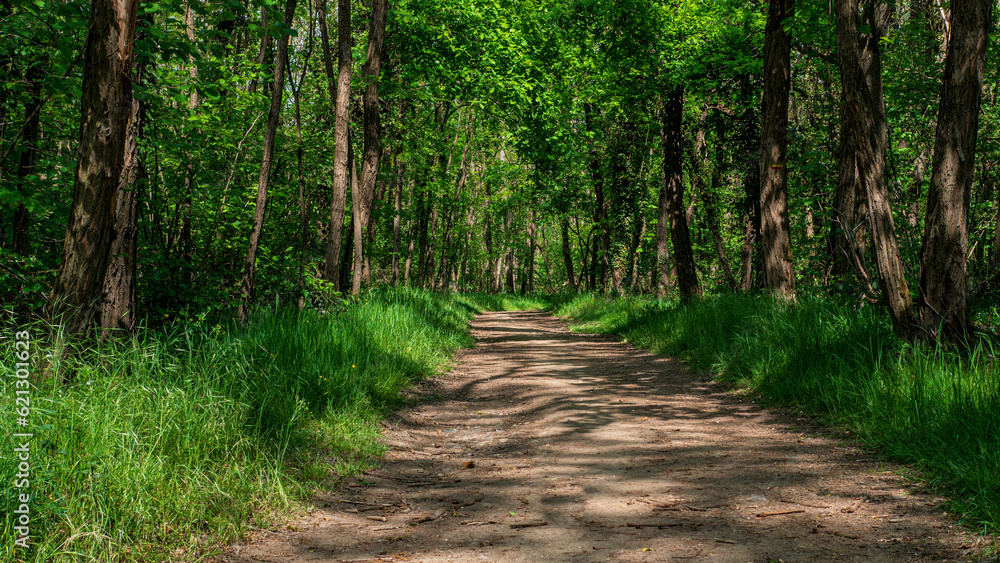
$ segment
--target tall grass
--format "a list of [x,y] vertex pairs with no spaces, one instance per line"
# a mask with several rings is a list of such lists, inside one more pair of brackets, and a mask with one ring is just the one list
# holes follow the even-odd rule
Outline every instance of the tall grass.
[[[249,526],[267,525],[309,492],[369,465],[381,451],[377,424],[386,409],[401,401],[400,389],[418,378],[446,369],[451,351],[471,343],[466,324],[474,308],[455,299],[409,290],[376,290],[338,311],[260,310],[245,327],[178,321],[165,331],[143,331],[131,340],[100,343],[64,362],[51,377],[35,380],[29,429],[17,427],[14,414],[14,375],[11,362],[3,361],[0,475],[0,561],[195,560],[222,543],[234,541]],[[17,470],[12,433],[31,431],[31,549],[15,549],[13,525],[18,491],[12,487]],[[41,346],[44,327],[13,327],[8,320],[0,346],[2,357],[13,360],[13,330],[29,330]],[[31,352],[36,363],[49,351],[42,347]]]
[[686,305],[638,297],[614,299],[583,294],[554,304],[555,313],[573,319],[578,330],[618,334],[630,342],[659,353],[682,357],[698,368],[708,369],[778,404],[789,405],[830,417],[854,430],[864,443],[879,450],[888,458],[919,466],[930,483],[953,499],[951,508],[964,514],[966,523],[990,532],[1000,531],[1000,378],[995,350],[989,341],[980,342],[970,353],[937,348],[908,346],[894,336],[887,315],[870,307],[858,309],[818,298],[807,298],[792,307],[762,296],[715,296]]

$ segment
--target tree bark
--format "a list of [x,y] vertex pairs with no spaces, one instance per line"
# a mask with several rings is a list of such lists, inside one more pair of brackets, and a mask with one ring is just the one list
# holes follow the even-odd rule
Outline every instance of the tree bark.
[[115,198],[124,166],[128,122],[132,109],[132,66],[137,0],[93,0],[84,57],[84,71],[82,87],[80,137],[71,211],[63,249],[63,258],[48,303],[50,320],[70,334],[81,334],[89,329],[99,305],[106,275],[114,232]]
[[849,135],[856,155],[856,177],[866,196],[869,223],[872,229],[873,244],[883,292],[895,330],[902,338],[912,339],[915,327],[912,300],[905,277],[904,265],[899,255],[887,188],[886,154],[887,148],[887,123],[881,93],[881,67],[878,39],[881,33],[877,25],[871,26],[871,33],[874,38],[867,63],[872,66],[868,77],[864,70],[859,45],[858,0],[839,0],[836,9],[838,55],[844,94],[844,135]]
[[[852,136],[847,128],[842,126],[848,122],[846,104],[841,104],[840,115],[842,125],[837,148],[838,167],[837,186],[834,198],[830,231],[828,242],[828,250],[831,262],[831,274],[834,280],[839,280],[851,271],[851,264],[856,247],[852,244],[857,223],[857,203],[856,198],[858,186],[857,177],[856,151]],[[842,83],[842,87],[847,88],[846,83]]]
[[790,83],[790,35],[782,28],[782,22],[794,14],[793,0],[769,0],[769,10],[765,33],[763,108],[762,114],[760,166],[760,207],[764,286],[777,297],[789,301],[795,300],[795,281],[787,203],[787,169],[786,165],[789,93]]
[[351,15],[350,0],[338,0],[338,73],[335,108],[336,114],[334,134],[334,153],[331,210],[325,258],[324,278],[334,283],[336,291],[341,291],[340,261],[348,178],[348,131],[350,123],[349,108],[350,85],[352,69],[351,38]]
[[[109,264],[104,283],[104,298],[99,321],[105,337],[112,335],[112,331],[119,330],[127,334],[134,332],[136,320],[136,270],[138,227],[138,196],[136,182],[142,167],[138,146],[142,123],[141,107],[138,99],[132,98],[130,114],[126,134],[123,168],[115,198],[116,202],[114,225],[115,234],[110,253]],[[136,76],[140,80],[141,69],[137,69]]]
[[701,289],[698,281],[690,239],[688,222],[684,200],[684,187],[682,175],[683,157],[682,123],[683,113],[683,87],[675,87],[663,101],[661,112],[661,143],[663,154],[663,189],[661,193],[660,203],[665,205],[670,224],[670,236],[677,274],[677,280],[682,299],[689,300],[701,297]]
[[364,142],[360,190],[352,196],[353,212],[356,218],[354,238],[355,242],[352,293],[359,296],[363,274],[364,248],[364,233],[368,226],[381,156],[381,146],[378,89],[382,53],[385,34],[388,0],[371,0],[371,17],[370,21],[367,56],[363,72],[365,83],[365,90],[363,102]]
[[988,34],[995,2],[991,0],[953,0],[951,4],[951,35],[948,45],[937,122],[921,262],[919,316],[925,338],[932,339],[944,336],[953,339],[962,339],[968,333],[966,264],[969,233],[968,222],[971,191],[975,167],[976,146]]
[[[250,232],[248,249],[241,285],[242,300],[238,310],[238,317],[241,322],[246,322],[249,316],[249,311],[254,295],[256,260],[263,229],[267,203],[268,189],[274,151],[276,134],[279,123],[284,85],[285,64],[289,39],[289,35],[282,35],[278,40],[275,68],[269,111],[265,134],[263,151],[252,227]],[[285,26],[291,27],[297,0],[286,0],[284,19]]]

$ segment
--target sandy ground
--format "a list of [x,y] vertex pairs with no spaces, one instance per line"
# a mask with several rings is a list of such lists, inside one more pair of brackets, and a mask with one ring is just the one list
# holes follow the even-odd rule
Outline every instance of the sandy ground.
[[391,450],[381,467],[349,483],[341,493],[314,498],[315,510],[301,520],[231,547],[220,562],[388,561],[441,562],[648,561],[790,562],[797,561],[964,561],[977,559],[986,542],[961,530],[939,507],[942,500],[908,488],[899,467],[883,463],[834,433],[792,413],[764,410],[670,358],[658,357],[605,337],[569,333],[564,322],[541,312],[499,312],[480,315],[472,324],[478,346],[462,353],[452,374],[423,382],[415,391],[427,398],[386,423],[385,435]]

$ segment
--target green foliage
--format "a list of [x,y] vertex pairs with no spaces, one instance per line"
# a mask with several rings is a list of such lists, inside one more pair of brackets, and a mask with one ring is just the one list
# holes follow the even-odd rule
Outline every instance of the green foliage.
[[553,303],[556,314],[570,317],[578,330],[617,334],[638,347],[684,358],[697,368],[710,370],[748,392],[762,394],[766,401],[825,416],[853,430],[862,441],[889,459],[917,465],[932,486],[951,498],[951,507],[962,513],[966,524],[994,533],[1000,529],[1000,376],[993,340],[983,340],[966,353],[926,347],[913,349],[894,337],[887,315],[870,307],[858,310],[826,298],[804,298],[798,306],[790,306],[766,297],[724,295],[685,305],[666,303],[647,298],[610,299],[587,294]]

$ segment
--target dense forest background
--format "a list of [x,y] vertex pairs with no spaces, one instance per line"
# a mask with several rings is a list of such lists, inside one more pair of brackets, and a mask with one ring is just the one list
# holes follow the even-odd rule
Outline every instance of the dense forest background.
[[[978,53],[982,110],[973,138],[969,197],[952,203],[968,210],[964,245],[945,258],[927,257],[922,249],[931,229],[934,194],[935,137],[949,47],[962,57],[954,34],[976,28],[985,50],[991,2],[961,6],[974,22],[952,16],[961,7],[932,2],[772,3],[770,17],[764,3],[558,0],[515,2],[429,0],[287,3],[191,0],[138,4],[130,76],[134,117],[128,120],[116,216],[118,224],[103,291],[103,325],[132,328],[138,318],[154,325],[168,315],[228,315],[253,302],[327,306],[340,295],[383,283],[441,290],[556,292],[564,290],[695,294],[765,288],[786,296],[802,293],[834,294],[863,304],[900,290],[880,267],[886,232],[881,209],[889,211],[904,291],[918,294],[927,261],[967,257],[968,295],[993,299],[1000,248],[996,179],[1000,156],[995,65]],[[88,1],[37,1],[5,6],[0,23],[3,59],[0,69],[0,254],[0,294],[22,314],[40,315],[47,301],[79,291],[54,281],[63,256],[77,167],[88,31],[94,34]],[[779,139],[788,146],[782,162],[762,160],[761,148]],[[771,255],[782,255],[782,281],[768,274]],[[767,85],[784,64],[790,73],[784,84]],[[95,3],[127,11],[129,1]],[[867,132],[882,129],[867,154]],[[860,125],[850,128],[854,101]]]
[[[468,320],[483,310],[543,308],[592,329],[715,372],[758,400],[825,417],[888,458],[915,465],[966,524],[1000,531],[1000,399],[995,332],[1000,314],[1000,119],[994,0],[773,0],[749,3],[732,0],[284,0],[0,0],[0,354],[8,358],[0,388],[19,415],[0,418],[4,441],[31,429],[30,503],[9,486],[0,490],[0,556],[14,561],[196,559],[284,518],[293,503],[371,467],[385,450],[379,421],[411,398],[403,391],[420,378],[447,370],[454,350],[473,343]],[[14,510],[30,505],[33,544],[24,549]],[[0,457],[0,481],[11,483],[23,470],[13,456]]]

